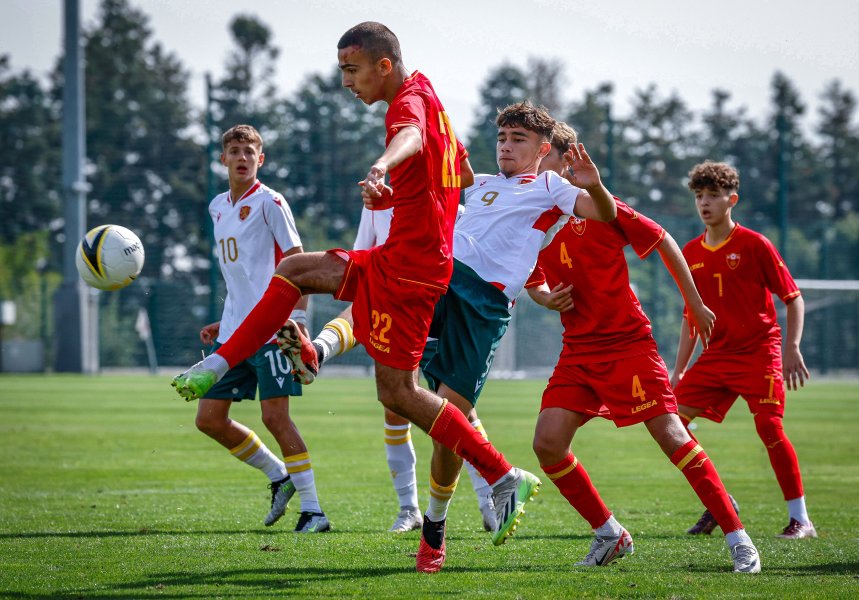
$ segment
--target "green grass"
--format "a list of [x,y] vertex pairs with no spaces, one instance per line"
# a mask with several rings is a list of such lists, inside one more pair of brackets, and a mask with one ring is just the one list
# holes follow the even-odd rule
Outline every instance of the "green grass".
[[[413,572],[419,532],[398,536],[385,533],[397,510],[384,459],[381,412],[371,380],[320,380],[294,401],[293,414],[310,449],[322,504],[334,526],[332,534],[299,536],[290,531],[298,515],[291,510],[273,529],[260,524],[269,507],[266,477],[236,460],[193,427],[195,407],[176,398],[165,379],[139,376],[1,376],[0,381],[0,598],[231,598],[299,596],[546,598],[593,597],[685,598],[742,597],[859,597],[859,434],[859,385],[817,383],[789,396],[787,428],[800,456],[810,512],[821,538],[791,542],[773,539],[787,521],[784,503],[746,408],[740,403],[720,427],[704,421],[697,433],[741,507],[741,516],[761,552],[764,572],[760,577],[733,575],[722,536],[694,538],[683,533],[702,510],[685,481],[640,427],[617,431],[608,422],[593,422],[577,435],[575,450],[609,506],[635,537],[636,554],[604,569],[583,570],[570,566],[587,552],[591,536],[587,526],[547,480],[516,536],[500,549],[491,546],[465,475],[449,515],[447,564],[441,574],[430,576]],[[512,462],[539,473],[530,445],[542,381],[490,382],[479,407],[489,435]],[[274,449],[273,440],[261,424],[256,402],[236,404],[232,416],[250,426]],[[425,506],[430,443],[416,430],[419,481]]]

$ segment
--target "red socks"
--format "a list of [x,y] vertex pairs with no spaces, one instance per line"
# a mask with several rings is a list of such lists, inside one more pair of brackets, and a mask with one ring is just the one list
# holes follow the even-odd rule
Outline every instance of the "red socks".
[[754,417],[757,433],[767,449],[769,458],[785,500],[791,500],[804,495],[800,470],[797,457],[793,446],[784,431],[782,419],[778,416],[759,413]]
[[302,294],[297,287],[282,276],[275,275],[261,299],[226,343],[215,352],[223,357],[231,368],[256,353],[285,323]]
[[700,446],[695,440],[691,440],[678,449],[670,458],[671,462],[682,472],[706,508],[710,511],[722,530],[725,534],[744,528],[731,504],[728,495],[712,462]]
[[585,469],[570,452],[562,461],[554,465],[540,467],[558,488],[561,493],[589,524],[591,528],[596,529],[604,524],[612,514],[607,508],[593,485]]
[[476,430],[458,408],[445,399],[442,408],[428,432],[431,437],[473,465],[483,478],[491,485],[495,483],[504,475],[509,472],[512,467],[505,459],[480,432]]

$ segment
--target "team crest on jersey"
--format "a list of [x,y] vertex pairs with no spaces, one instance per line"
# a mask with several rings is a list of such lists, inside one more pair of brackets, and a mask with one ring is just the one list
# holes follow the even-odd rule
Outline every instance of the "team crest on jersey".
[[571,227],[576,234],[580,235],[580,236],[584,234],[586,227],[586,220],[575,217],[572,217],[570,220]]
[[249,215],[251,211],[251,207],[249,206],[244,206],[240,208],[239,216],[240,220],[244,221]]
[[726,260],[728,265],[732,270],[737,268],[740,262],[741,256],[739,253],[731,253],[726,255]]

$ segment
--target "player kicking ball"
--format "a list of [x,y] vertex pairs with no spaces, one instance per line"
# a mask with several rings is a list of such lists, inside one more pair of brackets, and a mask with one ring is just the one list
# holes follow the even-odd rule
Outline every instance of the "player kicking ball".
[[[578,429],[596,415],[611,419],[618,428],[643,423],[665,454],[682,473],[725,533],[735,572],[754,573],[761,571],[758,552],[744,529],[712,462],[698,443],[688,433],[677,414],[677,407],[666,367],[658,353],[649,322],[630,286],[623,248],[629,244],[642,259],[657,250],[684,298],[692,333],[699,335],[705,345],[714,325],[714,314],[702,303],[677,243],[656,223],[617,200],[617,218],[609,223],[572,219],[540,253],[538,266],[529,283],[528,293],[538,304],[559,311],[564,328],[562,353],[545,390],[532,445],[543,470],[565,498],[588,522],[596,534],[589,552],[577,565],[586,567],[605,566],[635,550],[631,536],[606,507],[584,467],[573,454],[570,445]],[[541,167],[571,177],[561,157],[565,150],[576,143],[576,133],[563,123],[556,127],[551,154],[541,163]]]
[[[716,314],[717,324],[710,342],[693,366],[687,370],[696,342],[689,337],[687,321],[683,320],[674,374],[671,379],[678,400],[680,414],[686,424],[698,416],[720,423],[739,395],[745,399],[787,505],[789,523],[777,537],[784,539],[814,538],[818,535],[807,512],[801,474],[796,452],[783,427],[786,396],[785,387],[795,390],[810,376],[799,348],[803,329],[804,304],[800,291],[778,251],[766,237],[733,221],[732,210],[738,201],[739,173],[730,165],[708,161],[694,167],[690,173],[688,187],[694,192],[697,211],[705,227],[705,232],[685,245],[683,252],[701,296]],[[781,334],[772,297],[774,293],[786,304],[787,328],[783,355]],[[712,515],[705,513],[687,533],[695,534],[708,533],[712,528]]]
[[[464,149],[458,142],[442,105],[425,75],[405,70],[397,37],[385,25],[366,21],[347,31],[336,44],[343,85],[366,104],[386,101],[386,150],[374,161],[361,185],[364,204],[395,208],[389,237],[384,245],[362,251],[335,249],[325,252],[295,254],[280,262],[266,292],[229,340],[212,355],[173,379],[173,385],[183,397],[200,397],[233,366],[242,361],[281,328],[304,293],[328,293],[339,299],[352,302],[355,336],[374,360],[378,399],[386,407],[423,429],[437,442],[472,463],[492,488],[498,517],[492,540],[500,544],[511,534],[540,483],[537,477],[513,466],[474,429],[459,409],[440,397],[417,386],[415,378],[437,299],[445,292],[453,269],[452,236],[459,198]],[[301,359],[313,372],[319,364],[311,341],[302,336]],[[385,176],[390,174],[390,185],[385,184]]]

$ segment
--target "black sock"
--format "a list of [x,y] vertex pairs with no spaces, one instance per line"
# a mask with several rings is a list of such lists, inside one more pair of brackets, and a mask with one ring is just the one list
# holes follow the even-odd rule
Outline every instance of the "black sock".
[[438,522],[433,522],[425,515],[423,520],[422,533],[425,540],[429,546],[436,550],[440,549],[444,541],[445,528],[446,520],[444,519]]

